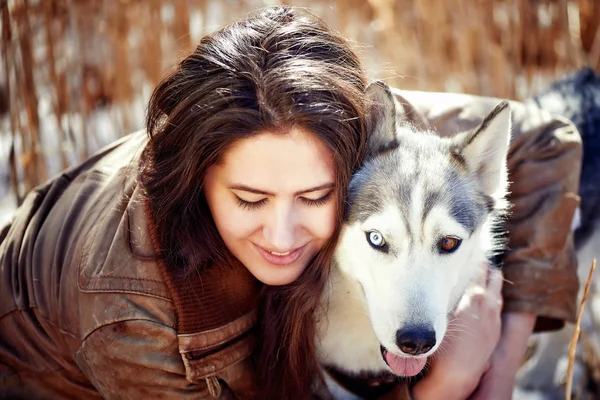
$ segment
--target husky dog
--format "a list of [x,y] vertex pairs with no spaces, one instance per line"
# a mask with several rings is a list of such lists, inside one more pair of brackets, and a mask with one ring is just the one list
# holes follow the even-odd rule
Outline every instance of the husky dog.
[[[497,223],[506,206],[507,181],[506,160],[510,137],[510,111],[507,101],[498,105],[477,129],[448,138],[442,138],[432,132],[421,131],[396,117],[400,106],[387,85],[376,81],[366,90],[380,111],[373,119],[368,159],[352,179],[349,190],[349,207],[334,258],[329,284],[322,299],[323,315],[319,315],[317,345],[320,362],[326,369],[340,371],[349,376],[367,375],[416,376],[424,368],[427,358],[437,351],[447,331],[448,315],[452,312],[477,270],[502,245],[496,234]],[[337,388],[326,372],[326,378],[331,394],[337,398],[350,398],[349,393]]]

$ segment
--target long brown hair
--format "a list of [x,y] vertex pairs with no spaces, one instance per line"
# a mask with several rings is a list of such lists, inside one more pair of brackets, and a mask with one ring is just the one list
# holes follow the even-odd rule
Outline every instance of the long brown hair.
[[253,16],[223,28],[203,38],[193,53],[180,62],[177,68],[155,89],[148,107],[147,129],[150,139],[145,151],[141,178],[156,220],[163,257],[168,267],[182,271],[188,268],[198,271],[226,262],[229,254],[217,231],[202,191],[204,179],[208,168],[218,162],[229,145],[262,131],[287,133],[293,126],[315,133],[330,150],[334,158],[339,202],[337,206],[337,230],[329,242],[294,283],[279,287],[265,287],[259,300],[259,338],[255,356],[263,398],[308,398],[315,379],[320,378],[315,349],[315,311],[329,272],[329,264],[343,218],[345,193],[351,176],[362,160],[366,145],[365,118],[367,104],[364,93],[366,81],[358,59],[344,38],[331,30],[319,19],[303,10],[280,6],[260,10]]

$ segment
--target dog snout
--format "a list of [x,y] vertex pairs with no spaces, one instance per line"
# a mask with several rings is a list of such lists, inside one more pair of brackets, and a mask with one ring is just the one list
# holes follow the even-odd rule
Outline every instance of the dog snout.
[[435,346],[436,342],[436,337],[435,332],[431,327],[417,326],[410,326],[398,330],[396,333],[396,343],[397,345],[403,353],[411,355],[420,355],[425,353]]

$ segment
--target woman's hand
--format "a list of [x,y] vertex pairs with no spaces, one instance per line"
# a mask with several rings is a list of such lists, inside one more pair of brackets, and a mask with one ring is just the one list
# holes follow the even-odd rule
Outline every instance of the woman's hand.
[[466,399],[477,387],[482,376],[490,366],[490,358],[499,340],[501,332],[502,286],[503,276],[499,270],[490,268],[486,266],[482,266],[476,279],[467,289],[449,323],[448,330],[441,347],[431,359],[431,366],[425,377],[412,388],[412,395],[414,399]]
[[494,398],[500,400],[507,400],[512,398],[515,383],[516,373],[522,364],[527,348],[529,337],[531,336],[537,317],[535,314],[520,312],[505,312],[502,316],[502,332],[500,340],[491,358],[491,366],[483,376],[477,388],[471,395],[469,400],[474,400]]

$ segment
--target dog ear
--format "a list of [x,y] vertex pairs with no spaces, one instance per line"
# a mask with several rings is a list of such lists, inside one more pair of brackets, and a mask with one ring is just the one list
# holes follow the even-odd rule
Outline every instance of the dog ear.
[[398,146],[398,140],[396,132],[396,101],[389,86],[381,81],[374,81],[366,87],[366,94],[370,104],[367,121],[367,130],[368,135],[366,159],[370,159],[381,153]]
[[511,113],[508,101],[503,101],[495,107],[492,111],[475,130],[458,135],[453,141],[455,145],[451,150],[456,159],[464,161],[470,171],[474,172],[484,189],[485,194],[497,199],[505,196],[508,184],[507,169],[507,159],[510,140],[511,124]]

